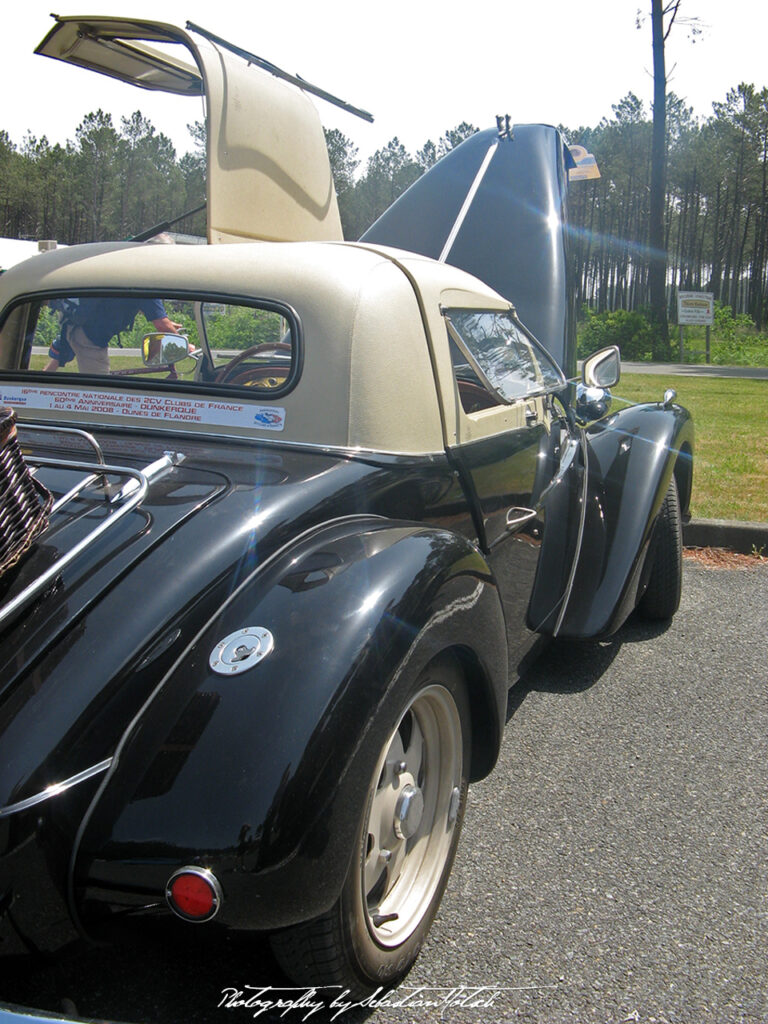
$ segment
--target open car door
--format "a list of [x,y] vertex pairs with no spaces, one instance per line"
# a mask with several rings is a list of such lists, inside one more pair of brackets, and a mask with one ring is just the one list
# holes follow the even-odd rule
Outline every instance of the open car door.
[[342,240],[342,232],[324,132],[315,106],[302,91],[249,64],[207,37],[199,39],[178,28],[164,23],[106,17],[56,17],[56,24],[34,51],[148,89],[205,98],[207,139],[207,232],[209,243],[255,240]]

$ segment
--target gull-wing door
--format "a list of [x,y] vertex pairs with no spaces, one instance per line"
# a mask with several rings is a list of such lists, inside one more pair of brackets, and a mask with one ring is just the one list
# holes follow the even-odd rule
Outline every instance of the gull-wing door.
[[57,23],[34,51],[141,87],[186,96],[205,97],[207,138],[207,232],[210,243],[254,240],[341,240],[342,232],[324,133],[317,111],[305,93],[241,58],[208,36],[192,34],[166,23],[109,17],[55,17]]
[[523,322],[546,348],[569,377],[575,374],[576,362],[572,299],[568,270],[567,201],[568,179],[578,167],[557,128],[538,124],[512,126],[499,120],[497,128],[476,133],[450,152],[418,179],[363,235],[361,241],[403,248],[449,263],[473,274],[514,304]]

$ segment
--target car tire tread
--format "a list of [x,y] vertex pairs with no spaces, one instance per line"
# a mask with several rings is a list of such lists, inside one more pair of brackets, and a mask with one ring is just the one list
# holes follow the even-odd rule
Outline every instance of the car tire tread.
[[643,617],[653,620],[669,620],[678,609],[681,597],[682,575],[682,524],[677,486],[673,475],[661,508],[652,541],[652,567],[647,587],[638,605],[638,609]]

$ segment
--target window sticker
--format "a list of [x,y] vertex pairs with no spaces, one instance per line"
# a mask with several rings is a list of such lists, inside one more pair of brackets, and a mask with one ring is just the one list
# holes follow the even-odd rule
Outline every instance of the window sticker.
[[285,408],[275,406],[258,406],[249,403],[158,395],[129,394],[103,390],[55,388],[1,384],[0,389],[1,402],[19,409],[45,410],[76,415],[130,417],[166,423],[188,423],[210,426],[254,427],[261,430],[282,431],[285,425]]

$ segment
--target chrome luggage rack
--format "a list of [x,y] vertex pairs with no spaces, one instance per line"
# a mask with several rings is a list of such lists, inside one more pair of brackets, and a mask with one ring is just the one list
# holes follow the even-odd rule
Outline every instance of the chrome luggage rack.
[[146,494],[151,481],[179,464],[185,457],[179,452],[166,452],[160,459],[141,470],[107,463],[100,445],[93,435],[81,429],[24,422],[17,422],[18,432],[29,431],[51,434],[77,436],[86,442],[94,452],[96,462],[25,455],[24,459],[33,474],[40,468],[65,469],[85,474],[69,490],[54,501],[49,513],[50,519],[48,529],[39,536],[37,543],[44,541],[54,517],[86,490],[102,481],[104,500],[109,510],[105,518],[74,546],[57,557],[55,561],[22,590],[0,608],[0,628],[51,585],[64,569],[141,503]]

